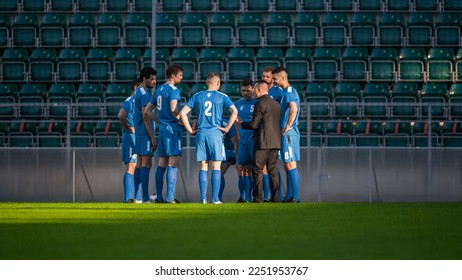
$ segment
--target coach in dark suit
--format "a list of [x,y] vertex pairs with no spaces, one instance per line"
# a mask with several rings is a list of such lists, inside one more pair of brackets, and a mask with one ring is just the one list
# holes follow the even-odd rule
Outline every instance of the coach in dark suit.
[[263,169],[266,164],[270,181],[271,197],[271,202],[279,202],[278,190],[279,188],[278,161],[278,152],[280,148],[280,140],[281,136],[279,127],[281,110],[280,104],[272,99],[268,94],[269,86],[266,81],[261,80],[256,82],[255,87],[255,97],[259,100],[255,103],[253,116],[251,122],[242,122],[241,126],[245,129],[254,129],[254,152],[253,175],[254,186],[253,187],[253,202],[263,202],[263,196],[262,191],[263,183]]

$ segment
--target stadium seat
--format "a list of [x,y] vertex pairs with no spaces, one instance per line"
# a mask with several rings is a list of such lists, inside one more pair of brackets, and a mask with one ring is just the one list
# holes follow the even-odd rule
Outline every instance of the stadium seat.
[[[157,81],[163,81],[166,79],[165,75],[165,71],[167,67],[170,62],[170,52],[168,48],[156,48],[156,66],[154,67],[157,71]],[[151,67],[152,63],[152,49],[148,48],[149,49],[145,49],[143,56],[143,68],[146,67]]]
[[40,40],[39,45],[43,47],[64,47],[65,43],[66,28],[67,28],[66,18],[63,14],[53,13],[54,14],[49,13],[44,15],[41,20],[40,29]]
[[34,82],[38,81],[45,82],[55,82],[55,73],[57,58],[56,50],[53,48],[37,48],[32,50],[29,63],[30,81]]
[[[323,120],[312,120],[311,119],[309,128],[310,130],[310,147],[319,147],[324,145],[324,141],[325,129],[325,121]],[[301,143],[303,138],[302,136],[301,141]]]
[[262,46],[263,40],[263,25],[264,23],[262,14],[252,13],[240,13],[237,25],[237,41],[239,46],[252,47],[257,47]]
[[312,117],[324,117],[331,116],[331,111],[330,107],[328,103],[333,100],[333,89],[331,83],[319,83],[315,82],[313,83],[308,83],[305,92],[305,96],[304,101],[310,104],[310,111]]
[[454,13],[447,13],[443,12],[436,15],[435,28],[435,42],[436,46],[449,47],[455,47],[459,46],[459,43],[461,34],[461,30],[462,18],[460,14]]
[[457,54],[456,53],[455,68],[455,72],[456,70],[455,77],[455,81],[458,82],[462,81],[462,48],[459,48]]
[[1,83],[0,86],[0,118],[7,118],[14,117],[15,115],[15,104],[18,99],[18,88],[16,83]]
[[203,82],[199,83],[196,83],[192,85],[191,90],[191,94],[194,94],[201,91],[207,90],[207,85]]
[[234,46],[235,42],[234,34],[235,24],[235,19],[233,14],[229,13],[214,13],[211,17],[209,28],[209,45],[213,47],[227,47]]
[[215,7],[214,4],[215,1],[197,0],[189,0],[189,10],[193,12],[214,12]]
[[359,81],[363,82],[367,81],[368,77],[367,63],[369,57],[367,48],[344,48],[342,56],[341,65],[341,75],[343,81]]
[[32,14],[26,13],[28,14],[18,14],[16,15],[12,24],[12,31],[13,47],[36,47],[36,39],[38,34],[39,20],[36,14]]
[[274,8],[276,11],[293,12],[298,12],[300,11],[299,2],[298,0],[275,0],[274,3]]
[[4,1],[0,1],[0,11],[10,13],[14,13],[12,14],[19,12],[19,5],[20,1],[16,0],[2,0]]
[[130,82],[137,77],[139,72],[141,69],[141,54],[140,49],[136,48],[119,48],[116,52],[114,59],[114,78],[116,82]]
[[321,25],[321,33],[322,45],[325,47],[337,46],[340,47],[346,46],[348,41],[348,28],[349,24],[348,17],[346,13],[327,13],[323,15]]
[[70,141],[71,147],[89,147],[93,146],[93,137],[95,128],[94,127],[93,121],[73,120],[72,119],[70,129]]
[[77,10],[80,12],[90,12],[94,13],[101,12],[102,10],[102,1],[86,0],[78,0],[80,1],[76,1]]
[[1,67],[0,73],[2,74],[1,80],[4,82],[26,82],[28,78],[27,63],[28,65],[29,55],[27,48],[8,48],[3,51],[3,55],[2,60],[0,65]]
[[393,84],[391,95],[392,107],[392,116],[397,117],[416,117],[418,112],[418,93],[419,89],[417,83],[411,82],[401,82]]
[[350,40],[351,46],[376,46],[376,18],[375,14],[371,13],[354,13],[352,16],[350,26]]
[[46,84],[42,83],[33,84],[25,83],[27,84],[22,84],[19,93],[19,98],[18,102],[21,106],[20,105],[19,116],[22,117],[30,117],[34,118],[43,117],[45,114],[45,107],[46,97],[47,93]]
[[369,12],[370,11],[377,12],[384,11],[384,4],[382,0],[357,0],[358,11],[361,12],[365,12],[365,11]]
[[67,118],[69,112],[69,116],[72,116],[72,107],[69,105],[74,102],[76,93],[75,87],[73,83],[54,83],[50,85],[48,93],[48,113],[50,117],[55,118]]
[[309,48],[293,47],[295,48],[287,48],[284,59],[284,66],[288,73],[290,81],[299,82],[306,82],[311,79],[310,74],[311,53]]
[[292,22],[290,14],[276,13],[270,13],[267,18],[265,28],[264,27],[265,33],[265,42],[266,46],[270,47],[275,46],[288,47],[291,42],[291,36]]
[[410,140],[411,128],[410,121],[406,120],[394,119],[387,119],[385,122],[383,140],[384,146],[389,147],[409,147],[411,143]]
[[460,120],[456,119],[454,120],[445,120],[442,124],[441,132],[442,136],[441,138],[443,147],[462,147],[462,123]]
[[238,0],[217,0],[217,11],[220,12],[231,12],[235,13],[239,12],[244,11],[244,7],[242,6],[245,4],[240,2],[242,1]]
[[222,83],[220,89],[220,91],[226,94],[234,101],[236,101],[242,97],[240,87],[240,83]]
[[133,91],[131,84],[127,83],[112,83],[107,85],[104,97],[105,107],[105,116],[108,118],[117,118],[119,111],[124,100],[128,97],[132,95]]
[[247,7],[246,7],[249,12],[256,12],[258,11],[265,12],[269,11],[270,7],[270,1],[266,0],[247,0]]
[[9,134],[9,141],[10,147],[34,147],[36,143],[35,142],[35,138],[37,134],[37,126],[35,121],[23,120],[15,119],[10,123]]
[[271,48],[267,47],[265,48],[258,48],[255,58],[255,65],[256,75],[261,75],[261,72],[262,74],[264,68],[270,66],[274,68],[275,68],[279,67],[283,65],[283,59],[284,57],[283,52],[281,48]]
[[92,14],[84,14],[80,13],[78,14],[72,14],[70,18],[67,30],[67,34],[68,42],[69,47],[94,47],[94,36],[95,20]]
[[340,58],[341,60],[340,50],[337,48],[314,48],[312,69],[313,73],[313,81],[337,81],[338,79],[340,67]]
[[192,96],[193,92],[191,92],[191,88],[188,83],[185,83],[183,82],[179,84],[174,85],[180,90],[180,96],[181,96],[183,100],[182,101],[186,103],[188,99]]
[[96,49],[90,49],[86,57],[86,81],[93,82],[101,81],[106,82],[112,81],[113,72],[113,68],[112,64],[113,60],[113,52],[111,48],[100,48]]
[[178,39],[178,34],[179,22],[177,14],[158,14],[157,17],[156,33],[157,35],[156,40],[156,44],[160,47],[176,47]]
[[228,52],[227,62],[228,66],[228,74],[227,81],[236,81],[240,82],[246,78],[253,78],[255,55],[253,48],[248,48],[234,47],[236,48],[231,48]]
[[109,119],[105,122],[97,122],[95,129],[95,143],[96,147],[119,147],[121,138],[122,128],[121,124],[118,120],[114,121]]
[[[428,113],[431,113],[432,118],[443,118],[447,117],[447,113],[446,104],[448,97],[448,89],[445,83],[423,83],[420,92],[420,99],[422,111],[421,112],[422,116],[424,117],[428,116]],[[430,104],[431,108],[428,107]]]
[[336,117],[358,117],[360,113],[360,105],[361,91],[361,87],[359,83],[338,83],[335,88],[334,93],[334,110],[335,108],[334,115]]
[[49,2],[51,12],[60,13],[69,13],[74,11],[75,9],[75,7],[74,0],[50,0],[50,4]]
[[141,13],[132,13],[127,15],[127,19],[124,26],[124,34],[125,34],[124,38],[125,42],[124,45],[128,47],[146,47],[150,46],[151,38],[150,34],[151,28],[151,17],[149,14]]
[[32,13],[39,13],[46,12],[47,8],[47,0],[22,0],[22,8],[23,12]]
[[409,12],[411,11],[410,1],[396,0],[384,0],[384,2],[387,8],[387,11],[391,11],[396,12],[396,11]]
[[183,20],[180,27],[180,33],[181,43],[183,47],[200,46],[204,46],[206,42],[207,38],[207,18],[205,14],[193,13],[187,13],[183,15]]
[[[391,46],[400,47],[404,45],[404,39],[405,23],[403,14],[397,13],[387,12],[389,13],[382,13],[379,18],[378,33],[378,46]],[[401,2],[405,1],[399,0]]]
[[413,0],[415,1],[414,6],[415,11],[418,12],[422,11],[427,12],[438,12],[439,10],[439,0]]
[[452,83],[449,92],[449,104],[450,114],[449,114],[451,118],[461,118],[462,116],[462,84],[458,83]]
[[197,71],[197,64],[198,54],[196,48],[175,48],[172,53],[171,58],[171,63],[176,63],[182,66],[183,70],[183,82],[195,82],[196,80],[195,75]]
[[336,119],[328,119],[326,126],[326,145],[332,147],[348,147],[352,145],[352,137],[351,132],[353,131],[352,126],[352,122],[348,120]]
[[400,49],[399,59],[398,66],[398,81],[418,81],[423,82],[425,78],[425,72],[426,56],[424,48],[407,48],[405,47]]
[[97,47],[118,47],[122,46],[123,21],[121,14],[115,13],[106,13],[104,14],[100,14],[97,21],[95,30],[96,34],[96,39],[95,37]]
[[395,48],[373,48],[370,55],[369,65],[370,77],[370,81],[377,82],[391,82],[395,81],[397,65],[398,61],[398,56]]
[[104,7],[103,12],[130,12],[130,7],[131,1],[129,0],[106,0],[105,3]]
[[434,122],[429,123],[428,119],[424,120],[416,120],[415,122],[411,122],[413,147],[428,147],[429,145],[428,141],[431,134],[430,141],[430,146],[435,147],[439,145],[439,137],[438,132],[440,128],[438,122],[432,121]]
[[207,79],[207,75],[211,72],[215,72],[220,74],[225,72],[225,65],[226,53],[224,48],[202,48],[199,56],[198,69],[198,77],[200,81],[204,81]]
[[454,76],[453,63],[455,56],[452,48],[430,48],[429,52],[428,52],[426,68],[427,70],[427,80],[430,82],[451,82]]
[[442,1],[442,9],[447,12],[452,12],[450,11],[459,12],[462,10],[462,2],[458,0],[446,0]]
[[359,119],[354,124],[354,145],[358,147],[376,147],[381,145],[381,139],[383,131],[382,121],[377,120],[365,119]]
[[326,2],[323,0],[314,0],[310,1],[308,0],[304,0],[306,1],[302,1],[302,9],[303,11],[316,12],[321,12],[328,11],[328,9],[327,0]]
[[8,146],[9,142],[8,140],[9,136],[9,127],[8,123],[2,122],[0,122],[0,147],[3,147]]
[[65,141],[66,130],[64,122],[52,119],[44,119],[40,120],[37,128],[38,132],[37,137],[37,147],[61,147],[64,145]]
[[339,11],[343,11],[350,12],[354,11],[355,7],[355,0],[329,0],[326,2],[328,2],[330,6],[330,10],[335,12]]
[[389,110],[387,104],[390,99],[390,89],[388,83],[378,83],[372,82],[374,83],[369,83],[365,84],[363,90],[364,116],[369,117],[389,117]]
[[58,81],[63,82],[83,82],[83,73],[85,69],[84,67],[85,57],[84,50],[80,48],[65,48],[61,49],[58,58],[57,67],[58,71],[57,72],[57,77]]
[[299,47],[304,46],[310,46],[312,47],[319,46],[320,26],[320,20],[318,14],[314,13],[297,13],[295,17],[293,30],[294,38],[294,44]]
[[102,116],[102,104],[104,92],[102,84],[90,83],[84,83],[79,85],[76,95],[76,100],[78,108],[77,109],[76,116],[80,118],[97,118]]
[[407,46],[431,46],[433,41],[433,15],[430,13],[418,12],[420,13],[411,13],[407,19],[406,35],[407,39]]
[[[132,7],[133,12],[151,12],[152,8],[152,0],[133,0]],[[177,0],[173,1],[174,0],[163,0],[158,2],[162,5],[163,5],[163,2],[166,2],[166,4],[168,4],[167,2],[176,3],[178,2]],[[165,11],[163,8],[162,11]],[[182,0],[180,1],[183,2]]]
[[0,47],[2,48],[11,47],[11,20],[9,15],[1,14],[0,15]]

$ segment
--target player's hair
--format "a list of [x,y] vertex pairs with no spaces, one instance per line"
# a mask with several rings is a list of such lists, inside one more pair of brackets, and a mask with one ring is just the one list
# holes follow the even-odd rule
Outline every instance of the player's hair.
[[214,72],[210,72],[207,76],[207,80],[206,83],[208,84],[212,79],[216,77],[216,78],[220,79],[220,75],[218,73]]
[[167,79],[172,77],[172,76],[177,74],[181,71],[183,71],[183,69],[180,65],[176,64],[171,64],[167,66],[166,71],[166,75]]
[[274,69],[272,66],[268,66],[264,68],[263,68],[262,72],[271,72],[272,73]]
[[279,67],[275,68],[272,72],[272,74],[278,74],[284,72],[287,74],[287,72],[286,68],[282,67]]
[[135,78],[131,83],[131,87],[133,88],[138,86],[141,82],[142,81],[138,78]]
[[144,67],[140,72],[140,80],[143,81],[145,79],[149,79],[151,75],[157,75],[157,71],[154,68],[150,67]]
[[264,81],[266,80],[261,79],[261,80],[256,81],[254,85],[255,89],[257,89],[261,87],[262,85],[266,85],[268,90],[269,86],[268,82]]
[[242,81],[240,85],[241,86],[245,86],[243,87],[248,86],[253,86],[253,82],[252,79],[248,78],[247,78],[243,80]]

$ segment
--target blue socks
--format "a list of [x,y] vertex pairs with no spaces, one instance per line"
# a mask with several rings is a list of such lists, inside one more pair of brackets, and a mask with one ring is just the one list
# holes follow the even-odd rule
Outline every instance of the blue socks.
[[127,202],[128,200],[133,198],[134,192],[134,188],[135,186],[134,181],[134,177],[133,175],[126,172],[124,175],[124,202]]
[[221,171],[219,170],[212,170],[212,175],[211,179],[212,187],[212,203],[215,202],[219,201],[219,193],[221,182]]
[[[177,178],[177,168],[172,166],[168,166],[167,171],[167,196],[166,198],[167,202],[170,202],[174,200],[174,194]],[[156,180],[157,182],[157,177]]]
[[250,202],[252,199],[252,194],[253,184],[252,177],[250,176],[244,176],[245,188],[245,196],[244,198],[245,200]]
[[299,191],[300,175],[297,168],[290,170],[287,173],[289,179],[290,177],[290,181],[292,193],[291,197],[287,197],[290,198],[294,198],[297,202],[300,200],[299,197]]
[[225,185],[225,179],[224,175],[221,175],[221,179],[220,188],[218,196],[220,201],[224,201],[223,200],[222,196],[224,191]]
[[293,195],[293,192],[291,180],[290,171],[287,171],[286,169],[286,179],[287,189],[286,194],[284,200],[284,201],[288,201],[288,200],[292,199]]
[[135,168],[134,175],[134,187],[135,199],[139,201],[141,201],[142,200],[140,186],[140,179],[141,169]]
[[240,197],[241,199],[246,200],[245,193],[245,181],[244,176],[239,176],[238,179],[238,186]]
[[163,199],[162,192],[163,190],[164,176],[166,169],[166,168],[159,166],[156,169],[156,173],[155,177],[156,183],[156,192],[157,198],[155,198],[159,201],[162,201]]
[[149,199],[149,194],[148,190],[149,184],[149,178],[150,168],[146,167],[142,167],[141,170],[140,178],[141,182],[142,192],[143,201],[148,201]]
[[268,174],[264,174],[263,177],[263,196],[264,200],[270,200],[271,196],[270,185],[269,175]]
[[207,191],[208,179],[208,172],[204,170],[200,170],[199,175],[199,184],[200,190],[201,200],[206,199],[207,199],[206,195]]

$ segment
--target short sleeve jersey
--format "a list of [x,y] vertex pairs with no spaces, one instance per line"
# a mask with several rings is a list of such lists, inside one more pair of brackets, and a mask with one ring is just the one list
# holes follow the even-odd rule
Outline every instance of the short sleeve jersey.
[[[142,112],[142,108],[146,106],[150,99],[150,94],[145,87],[138,87],[135,92],[134,96],[135,102],[135,112],[134,116],[135,134],[136,136],[149,135],[144,124],[143,119]],[[151,124],[153,131],[154,129],[154,124],[151,120]]]
[[[129,127],[134,127],[134,107],[135,109],[134,102],[134,96],[129,96],[131,97],[126,98],[124,102],[122,104],[122,109],[126,111],[127,113],[126,120],[128,124]],[[129,132],[125,130],[125,127],[123,130],[124,133],[129,133]]]
[[298,124],[298,120],[300,108],[300,99],[298,94],[296,90],[291,86],[288,87],[288,88],[284,90],[284,94],[282,99],[281,102],[281,110],[280,127],[281,129],[285,128],[289,118],[289,114],[290,110],[289,103],[294,102],[297,104],[297,108],[298,108],[296,116],[294,122],[292,123],[292,127],[293,131],[299,133],[297,125]]
[[277,86],[274,85],[269,89],[268,94],[271,98],[279,103],[281,103],[282,98],[284,94],[284,93],[283,89]]
[[[235,105],[237,109],[239,118],[244,122],[250,122],[253,116],[254,108],[255,102],[256,104],[257,99],[253,98],[249,100],[244,100],[246,99],[242,98],[237,101],[236,101]],[[246,144],[253,144],[254,142],[254,131],[252,130],[247,129],[243,129],[239,125],[240,141],[241,143]]]
[[170,109],[170,102],[174,100],[178,100],[178,105],[181,98],[179,89],[173,85],[165,83],[158,88],[157,89],[151,98],[150,103],[156,106],[157,112],[158,117],[161,125],[178,125],[178,121],[174,114],[173,115]]

